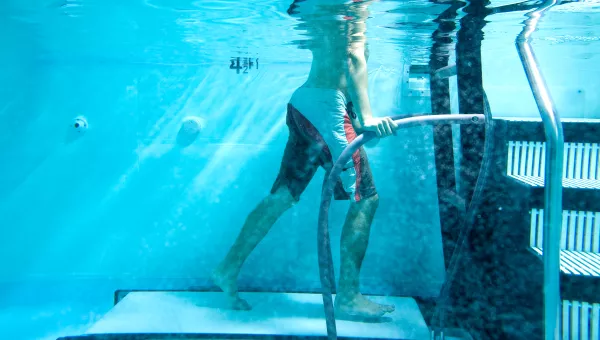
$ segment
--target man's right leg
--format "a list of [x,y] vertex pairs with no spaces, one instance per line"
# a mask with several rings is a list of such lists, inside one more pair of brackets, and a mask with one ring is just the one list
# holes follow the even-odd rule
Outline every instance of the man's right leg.
[[232,304],[235,309],[250,309],[249,304],[238,296],[238,291],[236,282],[242,265],[252,251],[266,235],[272,226],[282,214],[298,201],[299,197],[313,177],[319,166],[322,149],[308,133],[317,133],[315,128],[292,106],[288,104],[288,112],[286,122],[289,128],[289,136],[283,156],[279,173],[271,190],[271,194],[261,201],[257,207],[251,212],[235,242],[226,257],[213,274],[213,280],[232,300]]
[[267,234],[270,229],[284,212],[291,208],[295,201],[287,187],[281,186],[278,190],[264,198],[254,209],[248,216],[243,227],[234,244],[224,259],[213,273],[212,278],[215,284],[225,292],[231,300],[233,309],[251,310],[250,305],[238,296],[237,280],[241,267],[250,254]]

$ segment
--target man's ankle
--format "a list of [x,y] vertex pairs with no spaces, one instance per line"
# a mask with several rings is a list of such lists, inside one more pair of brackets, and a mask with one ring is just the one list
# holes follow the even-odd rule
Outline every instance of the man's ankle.
[[336,300],[338,299],[341,301],[350,301],[354,299],[360,295],[360,293],[353,290],[340,290],[340,292],[336,294]]

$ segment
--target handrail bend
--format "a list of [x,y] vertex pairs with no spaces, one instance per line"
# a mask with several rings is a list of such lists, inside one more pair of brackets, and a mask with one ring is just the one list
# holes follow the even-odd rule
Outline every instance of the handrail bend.
[[561,1],[547,0],[541,7],[527,14],[529,18],[516,40],[517,49],[542,120],[546,138],[546,152],[544,184],[545,195],[543,217],[544,221],[543,230],[544,291],[544,318],[545,340],[559,339],[560,284],[559,268],[560,262],[560,243],[562,224],[562,188],[564,145],[564,136],[561,122],[539,67],[534,53],[530,44],[530,37],[537,27],[538,22],[543,13]]
[[[329,209],[331,202],[335,185],[341,173],[343,167],[351,158],[353,153],[363,145],[376,137],[375,133],[371,132],[365,132],[353,140],[344,150],[331,169],[325,177],[322,193],[318,222],[318,258],[323,300],[326,318],[327,334],[329,340],[337,340],[337,334],[332,294],[335,286],[335,276],[333,270],[333,263],[328,225],[329,215]],[[392,117],[399,129],[403,128],[428,125],[449,124],[485,124],[485,115],[481,114],[447,114],[443,115],[414,116],[407,118],[401,118],[404,116],[396,116]]]

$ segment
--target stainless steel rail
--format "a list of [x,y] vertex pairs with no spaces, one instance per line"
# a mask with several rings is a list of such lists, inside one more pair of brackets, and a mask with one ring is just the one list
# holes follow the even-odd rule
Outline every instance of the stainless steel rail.
[[542,120],[546,138],[546,150],[544,220],[543,254],[544,268],[544,300],[545,340],[559,339],[560,285],[559,269],[560,257],[560,240],[562,224],[562,187],[564,147],[564,139],[562,125],[558,114],[549,93],[547,86],[539,68],[535,55],[530,44],[530,36],[535,31],[538,22],[544,12],[556,5],[560,1],[554,0],[548,0],[540,7],[529,13],[523,29],[516,40],[517,49],[535,99]]

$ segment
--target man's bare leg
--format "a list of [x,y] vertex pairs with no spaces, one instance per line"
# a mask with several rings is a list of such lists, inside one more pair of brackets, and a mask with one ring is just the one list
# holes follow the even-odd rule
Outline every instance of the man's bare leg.
[[378,205],[378,196],[374,196],[351,205],[342,231],[341,240],[341,256],[340,277],[338,291],[335,302],[336,311],[344,315],[368,318],[377,318],[382,316],[395,310],[395,306],[377,304],[364,297],[359,291],[359,278],[361,266],[367,249],[371,225],[376,210]]
[[212,279],[215,284],[224,291],[231,300],[232,308],[243,310],[248,310],[252,308],[246,301],[240,298],[238,294],[237,279],[242,266],[245,261],[251,253],[265,236],[280,216],[291,207],[296,202],[287,188],[281,187],[278,191],[268,196],[262,200],[248,216],[242,229],[235,242],[224,259],[212,274]]

